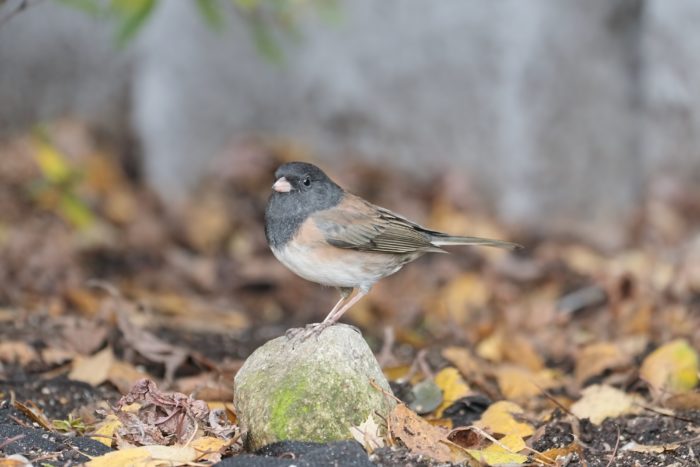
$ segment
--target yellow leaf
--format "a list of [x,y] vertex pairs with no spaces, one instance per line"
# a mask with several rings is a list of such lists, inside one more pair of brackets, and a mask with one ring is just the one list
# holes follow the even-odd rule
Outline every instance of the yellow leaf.
[[481,450],[473,449],[467,449],[468,453],[481,462],[490,466],[506,464],[521,464],[527,461],[528,455],[519,454],[519,452],[525,448],[526,444],[521,437],[514,435],[507,435],[499,440],[498,443],[494,443],[487,447]]
[[668,392],[683,392],[693,389],[698,383],[698,354],[685,339],[677,339],[657,349],[646,357],[640,369],[640,376],[651,385],[658,395]]
[[507,401],[500,401],[491,405],[482,415],[480,420],[475,423],[476,426],[491,432],[506,435],[514,435],[523,438],[531,435],[535,432],[533,426],[527,423],[516,420],[514,415],[518,415],[524,412],[522,408],[513,402]]
[[65,182],[71,177],[72,171],[65,159],[65,156],[59,152],[56,148],[44,140],[37,138],[35,143],[36,151],[35,156],[37,164],[43,175],[47,180],[55,184],[59,184]]
[[542,370],[545,366],[543,359],[537,352],[531,342],[522,336],[513,335],[506,338],[502,346],[503,353],[506,360],[534,371]]
[[638,398],[629,395],[613,387],[605,385],[593,385],[584,389],[582,392],[583,397],[571,406],[571,412],[579,418],[587,418],[596,425],[600,425],[606,418],[619,416],[637,412],[641,409],[637,403]]
[[483,307],[488,300],[490,295],[490,291],[486,286],[482,277],[472,273],[465,273],[448,283],[440,295],[444,303],[445,308],[450,318],[457,324],[463,324],[468,320],[470,313],[470,308]]
[[212,462],[219,462],[221,459],[221,455],[227,446],[228,448],[230,442],[222,439],[210,436],[204,436],[194,440],[189,446],[193,448],[197,453],[197,460],[206,460]]
[[72,380],[85,382],[93,386],[97,386],[107,380],[110,369],[114,361],[114,356],[110,347],[108,347],[92,356],[88,357],[76,357],[73,363],[73,368],[67,377]]
[[168,446],[150,445],[119,450],[97,457],[85,464],[90,467],[108,467],[124,465],[129,465],[143,467],[154,467],[164,465],[177,465],[192,462],[197,459],[197,452],[192,446]]
[[123,425],[116,415],[110,413],[103,421],[99,423],[91,437],[92,438],[110,447],[112,446],[113,437],[116,430]]
[[525,401],[531,398],[542,394],[542,391],[557,386],[553,374],[551,370],[543,370],[536,373],[524,368],[513,366],[503,366],[497,369],[497,379],[499,388],[506,399],[517,401]]
[[453,367],[447,367],[440,371],[434,378],[435,384],[443,391],[443,400],[441,404],[436,410],[436,415],[438,418],[442,416],[443,411],[459,399],[469,394],[470,390],[469,386],[464,380],[457,369]]
[[477,345],[476,354],[485,359],[499,364],[503,359],[504,355],[503,348],[503,337],[502,333],[496,332],[483,340]]

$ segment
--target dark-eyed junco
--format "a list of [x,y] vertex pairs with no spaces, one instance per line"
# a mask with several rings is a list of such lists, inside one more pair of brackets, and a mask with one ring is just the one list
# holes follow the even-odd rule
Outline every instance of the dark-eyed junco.
[[427,229],[392,212],[345,191],[316,166],[302,162],[291,162],[280,166],[276,172],[273,190],[265,212],[265,232],[268,243],[276,258],[301,277],[320,284],[336,287],[340,291],[341,298],[320,325],[315,325],[314,330],[319,331],[336,322],[345,312],[365,295],[377,281],[398,271],[406,264],[429,252],[446,252],[439,247],[449,245],[478,245],[512,249],[520,246],[513,243],[476,237],[456,236]]

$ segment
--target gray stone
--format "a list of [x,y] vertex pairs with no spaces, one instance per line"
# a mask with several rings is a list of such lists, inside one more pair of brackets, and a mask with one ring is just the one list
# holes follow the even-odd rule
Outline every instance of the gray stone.
[[350,326],[339,324],[326,329],[319,335],[303,340],[299,335],[291,338],[283,336],[268,342],[254,352],[247,360],[235,378],[234,404],[247,449],[255,450],[274,442],[288,440],[326,442],[351,439],[350,427],[359,425],[376,412],[375,421],[381,425],[381,417],[386,418],[396,402],[372,385],[371,380],[390,394],[390,388],[372,352],[360,334]]

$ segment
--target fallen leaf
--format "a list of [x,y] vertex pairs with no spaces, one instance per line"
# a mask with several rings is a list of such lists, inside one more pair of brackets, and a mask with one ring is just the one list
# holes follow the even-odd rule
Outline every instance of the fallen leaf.
[[35,349],[27,343],[20,341],[5,341],[0,343],[0,362],[15,364],[16,363],[25,366],[38,359],[38,355]]
[[518,453],[526,447],[525,441],[521,437],[514,435],[507,435],[489,446],[481,450],[473,449],[467,449],[470,455],[481,462],[490,466],[508,464],[522,464],[527,461],[528,456]]
[[573,404],[570,409],[573,414],[579,418],[588,418],[594,425],[599,425],[607,418],[612,418],[627,414],[635,413],[640,411],[640,407],[638,403],[639,398],[631,396],[617,389],[607,385],[593,385],[586,388],[582,391],[582,398]]
[[545,367],[544,361],[530,341],[522,336],[517,335],[513,335],[504,340],[502,347],[504,358],[508,361],[526,368],[534,372],[541,370]]
[[535,454],[535,459],[543,464],[552,465],[552,464],[557,465],[557,460],[560,458],[565,457],[572,453],[581,451],[581,446],[576,443],[572,443],[566,446],[554,448],[549,449],[540,453]]
[[111,383],[123,394],[128,392],[131,387],[138,381],[149,376],[148,374],[128,363],[114,359],[108,370],[107,380]]
[[525,368],[510,365],[506,365],[498,368],[496,372],[499,388],[501,392],[506,399],[519,402],[523,402],[536,396],[541,395],[543,390],[549,389],[557,385],[551,370],[543,370],[535,373]]
[[369,414],[367,420],[358,426],[350,427],[350,431],[354,439],[360,443],[367,452],[371,454],[375,450],[385,446],[385,444],[380,432],[380,428],[371,413]]
[[469,378],[473,375],[481,372],[478,362],[473,354],[468,349],[461,347],[448,347],[442,350],[442,356],[456,367],[458,368],[462,375]]
[[575,378],[578,384],[582,384],[592,377],[602,374],[605,370],[617,368],[629,363],[629,359],[618,346],[612,343],[604,342],[598,342],[587,346],[580,350],[576,358]]
[[111,452],[104,455],[92,458],[86,465],[92,467],[111,467],[117,465],[136,465],[144,467],[154,467],[164,465],[179,465],[195,461],[198,457],[196,450],[190,446],[171,446],[149,445],[150,446],[133,447]]
[[639,444],[633,441],[626,444],[619,449],[622,451],[629,451],[643,453],[662,453],[678,449],[682,445],[674,443],[659,445],[647,445]]
[[115,432],[122,426],[121,422],[115,414],[108,414],[96,427],[91,436],[91,438],[104,444],[110,448],[112,445]]
[[470,387],[464,380],[457,369],[453,367],[447,367],[438,372],[434,379],[435,383],[442,391],[442,402],[436,410],[436,417],[442,417],[444,410],[450,406],[456,401],[468,395],[470,391]]
[[19,454],[14,454],[0,459],[0,467],[33,467],[33,464],[25,457]]
[[443,390],[438,386],[434,380],[430,379],[426,379],[414,385],[411,389],[411,395],[413,396],[413,400],[408,404],[409,408],[421,415],[433,412],[435,410],[439,407],[444,399],[443,396]]
[[673,393],[689,391],[698,384],[698,354],[685,339],[677,339],[658,348],[645,358],[640,369],[640,377],[651,385],[657,396],[669,392]]
[[503,334],[499,332],[495,332],[481,341],[476,348],[477,355],[485,359],[495,363],[499,363],[503,360],[504,356],[503,346],[504,344]]
[[221,461],[222,454],[230,444],[230,440],[225,440],[210,436],[203,436],[192,441],[189,446],[193,448],[197,453],[198,457],[197,458],[198,461],[204,461],[216,463]]
[[392,439],[399,439],[413,453],[427,456],[440,462],[461,462],[469,458],[466,453],[451,447],[446,442],[449,431],[442,427],[432,425],[412,411],[405,404],[397,404],[389,416],[388,425]]
[[514,417],[524,413],[523,409],[518,405],[509,401],[500,401],[491,405],[482,415],[479,421],[474,424],[476,426],[490,432],[506,435],[514,435],[523,438],[531,435],[535,432],[533,426],[525,422],[519,421]]
[[691,392],[687,393],[683,393],[675,395],[670,397],[666,400],[664,405],[669,408],[676,410],[696,410],[700,409],[700,393],[696,392]]
[[109,372],[114,360],[114,356],[111,348],[107,347],[95,355],[88,357],[77,356],[73,363],[73,367],[67,378],[72,380],[85,382],[93,386],[98,386],[108,379]]
[[47,347],[41,350],[41,358],[43,362],[49,365],[58,365],[62,364],[71,360],[75,357],[75,351],[69,350],[53,347]]

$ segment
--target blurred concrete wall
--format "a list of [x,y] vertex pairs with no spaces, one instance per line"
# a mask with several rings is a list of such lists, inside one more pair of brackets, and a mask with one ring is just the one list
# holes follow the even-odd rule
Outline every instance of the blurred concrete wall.
[[191,0],[163,0],[140,36],[124,52],[113,48],[107,25],[49,1],[30,8],[0,28],[0,130],[67,113],[78,114],[119,130],[122,115],[141,140],[148,176],[160,190],[176,197],[195,182],[206,166],[233,138],[253,133],[286,136],[312,145],[328,163],[348,155],[393,163],[425,174],[446,165],[462,171],[489,205],[508,222],[567,232],[583,232],[614,243],[620,227],[630,220],[649,179],[663,171],[692,183],[700,180],[700,54],[700,3],[696,0],[444,0],[427,3],[420,0],[340,0],[341,21],[335,25],[310,13],[301,18],[302,42],[285,44],[285,66],[270,63],[256,50],[245,24],[229,5],[225,32],[213,32],[200,18]]

